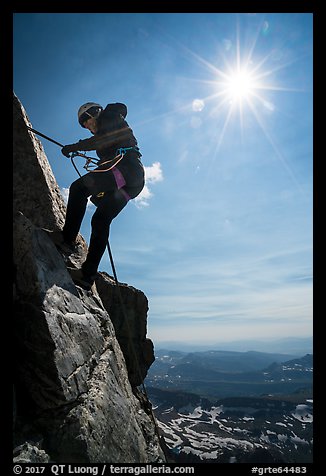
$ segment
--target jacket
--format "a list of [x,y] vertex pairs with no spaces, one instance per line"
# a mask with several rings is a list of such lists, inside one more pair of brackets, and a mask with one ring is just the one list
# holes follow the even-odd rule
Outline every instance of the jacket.
[[99,165],[104,161],[112,158],[116,156],[116,150],[121,147],[137,147],[137,141],[133,134],[132,130],[125,119],[127,115],[127,106],[121,103],[113,103],[106,106],[97,119],[97,125],[98,129],[94,136],[90,138],[82,140],[72,145],[77,149],[74,151],[86,151],[95,150],[98,157],[100,158]]

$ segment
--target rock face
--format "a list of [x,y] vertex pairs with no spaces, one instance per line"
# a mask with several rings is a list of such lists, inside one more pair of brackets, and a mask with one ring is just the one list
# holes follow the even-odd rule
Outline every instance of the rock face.
[[13,191],[14,199],[14,211],[20,211],[33,222],[35,226],[53,229],[62,228],[64,222],[65,210],[65,206],[64,202],[41,143],[37,137],[28,130],[26,126],[32,127],[24,109],[16,96],[14,96],[13,103],[13,129],[14,139],[13,146],[13,173],[14,187]]
[[[110,276],[100,272],[96,282],[96,292],[88,292],[74,285],[66,268],[66,263],[42,227],[53,229],[60,228],[64,222],[65,206],[40,142],[26,127],[29,121],[19,100],[14,96],[14,308],[15,367],[14,384],[14,462],[52,461],[60,463],[100,463],[104,462],[123,463],[166,462],[160,443],[157,425],[146,395],[138,389],[154,359],[153,344],[146,336],[146,328],[148,305],[146,297],[142,292],[124,284],[119,286],[127,318],[123,318],[117,287]],[[79,263],[87,250],[85,241],[79,236],[79,254],[72,258],[74,264]]]
[[[153,344],[151,340],[146,338],[147,330],[147,322],[146,318],[148,310],[148,300],[143,292],[125,284],[120,283],[118,290],[113,279],[105,273],[100,273],[96,281],[96,285],[104,306],[111,318],[120,346],[125,358],[131,386],[139,386],[147,374],[148,369],[155,359]],[[121,304],[121,298],[123,302],[124,313]]]

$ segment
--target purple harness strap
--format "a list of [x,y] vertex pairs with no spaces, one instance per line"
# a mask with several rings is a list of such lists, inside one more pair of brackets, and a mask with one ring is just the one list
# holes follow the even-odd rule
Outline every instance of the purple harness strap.
[[120,170],[115,167],[113,167],[112,170],[112,172],[114,176],[118,190],[120,190],[123,194],[126,200],[128,201],[130,200],[130,196],[128,194],[123,188],[126,184],[126,182]]

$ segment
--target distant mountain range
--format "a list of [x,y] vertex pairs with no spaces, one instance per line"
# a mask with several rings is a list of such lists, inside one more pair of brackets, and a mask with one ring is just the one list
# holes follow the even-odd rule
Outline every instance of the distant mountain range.
[[146,379],[148,392],[160,430],[171,453],[171,461],[181,463],[312,463],[313,439],[312,425],[313,419],[313,399],[312,390],[313,368],[313,356],[308,354],[299,358],[287,355],[256,352],[236,352],[216,351],[187,353],[176,351],[161,350],[156,352],[156,361],[152,366]]
[[282,394],[291,393],[303,388],[310,388],[312,384],[312,354],[308,354],[304,357],[298,358],[291,355],[272,353],[266,353],[251,351],[247,352],[213,351],[187,353],[178,351],[157,350],[155,361],[149,370],[146,380],[148,386],[163,389],[171,389],[193,393],[211,399],[235,396],[260,396],[264,394]]
[[155,344],[157,350],[165,349],[170,350],[177,350],[185,352],[194,352],[207,351],[216,349],[220,350],[244,352],[249,351],[267,352],[272,353],[290,354],[298,357],[307,354],[313,353],[313,337],[305,337],[299,338],[288,337],[280,339],[258,340],[252,339],[223,342],[205,343],[177,341],[162,341]]

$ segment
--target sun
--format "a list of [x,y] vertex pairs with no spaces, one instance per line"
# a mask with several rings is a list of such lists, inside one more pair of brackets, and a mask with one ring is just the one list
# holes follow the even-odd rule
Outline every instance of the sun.
[[224,108],[225,114],[223,124],[219,131],[219,135],[217,143],[217,150],[219,150],[224,138],[227,129],[232,120],[238,118],[240,127],[240,133],[242,140],[244,137],[244,132],[246,125],[254,123],[252,121],[248,122],[248,114],[254,116],[260,127],[264,128],[262,121],[260,112],[262,107],[267,110],[272,111],[274,107],[272,103],[268,102],[264,94],[266,89],[270,89],[264,82],[266,72],[261,69],[262,62],[255,65],[254,60],[250,58],[242,62],[238,55],[235,62],[226,64],[224,70],[214,67],[215,79],[209,82],[212,84],[214,92],[208,99],[217,104],[214,108],[217,117],[222,117]]
[[277,109],[270,97],[273,91],[298,91],[297,89],[285,88],[273,83],[274,73],[287,66],[287,62],[277,67],[267,68],[266,64],[270,56],[270,52],[259,58],[254,58],[254,44],[241,55],[240,50],[240,43],[239,38],[236,45],[236,52],[234,60],[225,61],[225,65],[217,66],[194,54],[198,61],[204,64],[213,75],[213,79],[208,79],[201,82],[210,85],[214,93],[204,97],[201,101],[201,111],[208,101],[214,104],[211,117],[220,118],[216,136],[217,140],[213,157],[216,157],[224,140],[229,125],[235,120],[239,120],[239,129],[241,141],[245,140],[246,133],[250,127],[258,126],[266,139],[271,145],[279,161],[286,170],[297,187],[302,192],[300,185],[293,172],[287,163],[284,156],[278,148],[274,139],[264,119],[274,113]]
[[250,69],[250,65],[247,63],[241,64],[239,61],[233,65],[229,65],[225,70],[217,70],[216,79],[213,83],[215,83],[215,97],[219,99],[220,102],[231,105],[233,107],[238,105],[241,110],[246,104],[252,109],[254,101],[258,101],[263,102],[263,98],[260,91],[264,89],[263,76],[265,76],[254,68]]
[[225,93],[232,100],[238,101],[247,100],[254,94],[258,87],[258,84],[254,76],[251,72],[244,69],[238,70],[229,74],[225,83]]

